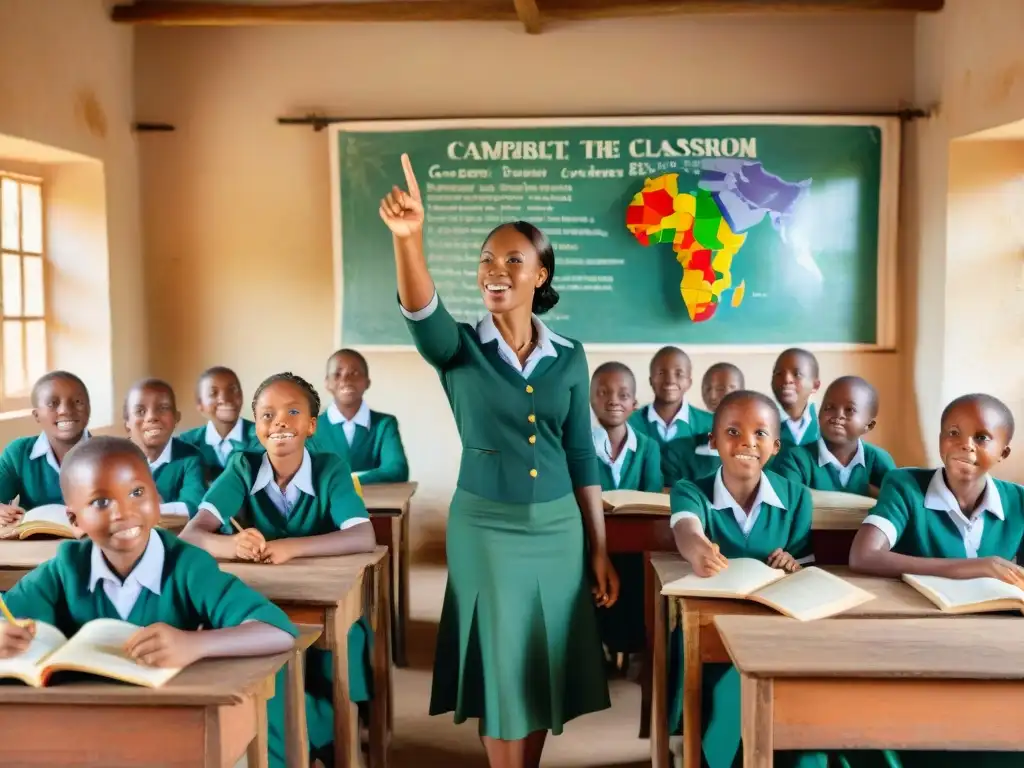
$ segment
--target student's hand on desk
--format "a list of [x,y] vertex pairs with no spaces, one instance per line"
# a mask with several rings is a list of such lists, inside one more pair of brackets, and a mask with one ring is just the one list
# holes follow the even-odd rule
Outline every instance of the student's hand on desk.
[[185,667],[201,658],[201,640],[200,633],[180,630],[163,623],[158,623],[140,629],[127,640],[124,647],[126,653],[138,663],[144,666],[154,667],[177,668]]
[[998,557],[987,557],[983,558],[967,558],[951,562],[949,567],[945,574],[949,578],[961,579],[982,578],[986,577],[995,578],[1018,587],[1024,589],[1024,571],[1018,566],[1008,561]]
[[24,516],[25,510],[16,506],[5,504],[0,504],[0,525],[5,526],[18,524]]
[[702,537],[701,543],[697,545],[698,549],[695,559],[692,564],[695,575],[702,577],[709,577],[728,567],[728,561],[721,553],[718,545]]
[[415,235],[422,231],[425,215],[420,190],[408,154],[403,154],[401,159],[408,191],[404,191],[395,186],[380,203],[379,212],[380,217],[396,237],[403,238]]
[[25,652],[36,635],[36,624],[30,620],[17,625],[0,620],[0,659],[9,658]]
[[801,570],[802,567],[791,554],[779,548],[772,552],[769,556],[767,563],[770,568],[781,569],[788,573],[792,573]]
[[235,546],[235,557],[240,560],[256,562],[261,561],[264,555],[267,543],[262,534],[257,530],[252,528],[248,528],[232,536]]
[[289,539],[279,539],[266,543],[261,562],[269,564],[282,564],[298,556],[298,552],[294,541]]
[[592,589],[596,605],[600,607],[611,607],[618,599],[620,588],[620,583],[618,575],[608,557],[607,553],[592,555],[591,564],[594,581]]

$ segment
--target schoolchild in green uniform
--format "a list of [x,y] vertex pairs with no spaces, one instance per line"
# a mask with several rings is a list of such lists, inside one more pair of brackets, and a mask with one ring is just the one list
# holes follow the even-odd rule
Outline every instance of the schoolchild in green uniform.
[[798,348],[791,348],[782,352],[777,359],[773,368],[772,391],[782,411],[782,426],[780,436],[783,444],[802,445],[814,443],[820,435],[816,406],[809,400],[820,387],[818,360],[811,352]]
[[[48,504],[64,504],[59,478],[61,464],[65,456],[75,445],[89,437],[87,429],[90,415],[90,402],[88,392],[82,380],[71,373],[59,370],[45,374],[35,384],[31,392],[32,414],[42,431],[37,437],[21,437],[7,445],[0,457],[0,525],[9,526],[18,523],[26,510]],[[19,505],[12,504],[17,497]]]
[[[636,406],[636,384],[634,375],[627,365],[617,362],[609,362],[598,366],[591,379],[590,404],[598,424],[593,431],[595,448],[599,462],[602,490],[626,489],[660,493],[664,488],[659,449],[657,442],[635,431],[627,421]],[[611,555],[611,560],[620,578],[619,600],[611,608],[598,611],[598,620],[602,641],[608,653],[628,655],[641,651],[645,644],[643,555],[622,553]]]
[[707,434],[711,430],[712,414],[693,407],[686,396],[692,385],[692,367],[690,359],[682,349],[666,345],[651,358],[649,382],[655,396],[654,402],[634,412],[630,419],[631,426],[639,433],[645,434],[657,442],[661,450],[662,469],[666,486],[670,486],[683,477],[677,450],[672,450],[675,441]]
[[556,305],[559,296],[551,284],[555,269],[554,251],[544,233],[526,222],[503,223],[488,235],[481,250],[476,279],[488,314],[475,326],[455,321],[439,299],[423,251],[424,204],[408,157],[402,156],[408,192],[395,188],[382,200],[379,213],[394,237],[399,304],[420,354],[436,369],[452,408],[463,447],[457,488],[451,504],[447,530],[448,580],[438,636],[430,710],[433,715],[454,711],[456,723],[475,717],[491,768],[538,768],[548,731],[558,735],[569,719],[610,706],[593,601],[602,606],[615,603],[620,586],[607,554],[599,477],[590,421],[588,367],[581,343],[556,335],[537,317]]
[[[673,453],[671,459],[672,463],[679,468],[679,479],[692,480],[714,473],[721,465],[718,451],[710,446],[710,424],[708,432],[679,440],[666,448]],[[741,370],[731,363],[720,362],[713,365],[705,372],[701,387],[703,402],[712,415],[717,409],[721,401],[727,394],[745,388],[744,377]]]
[[196,391],[196,408],[207,420],[207,424],[181,433],[178,439],[200,450],[207,480],[212,481],[221,473],[232,455],[240,451],[262,451],[254,424],[241,416],[243,397],[240,381],[234,371],[227,367],[215,366],[204,371],[197,380]]
[[128,393],[124,407],[125,426],[131,440],[146,456],[160,497],[162,514],[188,516],[194,516],[205,492],[204,473],[199,450],[173,437],[173,432],[181,417],[172,387],[161,379],[149,378],[136,383]]
[[773,465],[773,470],[791,480],[815,490],[846,492],[866,496],[876,497],[887,473],[895,468],[895,462],[885,449],[866,443],[862,438],[876,426],[879,404],[877,392],[869,382],[858,376],[843,376],[831,383],[825,392],[820,411],[820,438],[814,443],[784,448]]
[[409,469],[396,418],[392,415],[371,410],[363,397],[370,384],[367,360],[354,349],[340,349],[328,359],[325,385],[333,398],[326,411],[319,416],[317,431],[310,441],[309,450],[333,452],[346,457],[351,468],[362,484],[407,482],[409,477]]
[[[850,565],[856,572],[898,578],[907,573],[958,579],[993,577],[1024,589],[1024,576],[1016,563],[1024,536],[1024,486],[992,478],[990,471],[1009,455],[1014,429],[1014,417],[1003,402],[987,394],[970,394],[955,399],[942,411],[939,450],[943,466],[937,469],[908,468],[892,470],[883,482],[878,502],[857,533],[851,549]],[[904,768],[941,768],[957,766],[1024,766],[1024,752],[900,752]]]
[[[301,557],[321,557],[373,551],[377,542],[365,507],[354,487],[350,469],[344,458],[330,453],[310,453],[304,446],[315,431],[320,397],[308,382],[287,372],[269,377],[257,388],[253,403],[257,434],[266,452],[237,452],[205,495],[198,512],[181,533],[181,538],[203,548],[219,559],[279,564]],[[312,755],[330,766],[333,752],[332,664],[330,654],[313,648],[308,653],[306,700],[308,729]],[[362,620],[353,625],[348,637],[350,696],[356,703],[370,700],[368,626]],[[270,742],[272,762],[281,764],[284,759],[284,741]],[[247,529],[236,534],[230,520],[237,517]]]
[[[96,437],[71,449],[61,466],[61,485],[70,518],[88,538],[61,543],[55,556],[22,578],[4,597],[14,616],[34,620],[17,626],[0,621],[0,659],[24,653],[36,632],[35,620],[52,624],[69,638],[90,621],[102,618],[125,620],[140,627],[123,646],[125,653],[142,665],[158,667],[183,667],[204,658],[250,656],[280,653],[291,649],[297,630],[282,611],[233,576],[221,571],[215,560],[206,553],[155,527],[159,520],[159,498],[144,455],[124,438]],[[268,720],[271,731],[284,732],[284,716]],[[277,699],[283,699],[284,670],[277,676]],[[283,703],[277,709],[283,716]]]

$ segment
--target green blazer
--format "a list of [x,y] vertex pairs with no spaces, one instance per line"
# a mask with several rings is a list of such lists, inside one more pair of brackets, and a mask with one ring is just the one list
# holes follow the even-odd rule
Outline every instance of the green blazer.
[[[194,517],[205,492],[204,470],[200,453],[198,449],[176,438],[172,438],[169,444],[169,454],[166,460],[152,470],[157,490],[163,503],[179,502],[186,505],[189,517]],[[158,462],[165,458],[162,454]]]
[[[224,467],[221,463],[217,452],[214,446],[207,442],[208,431],[215,433],[211,425],[207,424],[184,432],[178,435],[179,440],[192,446],[199,450],[203,465],[206,470],[207,479],[211,481],[223,472]],[[256,435],[255,426],[253,422],[240,418],[240,428],[237,422],[232,434],[227,438],[231,441],[232,449],[229,458],[239,451],[253,451],[258,452],[264,450]]]
[[338,454],[347,460],[353,472],[357,474],[361,484],[406,482],[409,478],[409,469],[396,418],[391,415],[369,410],[369,427],[356,425],[353,442],[349,445],[342,423],[331,423],[330,410],[318,416],[316,433],[306,445],[311,452],[324,452]]
[[897,467],[890,454],[880,447],[861,441],[863,452],[863,462],[853,467],[845,485],[836,466],[823,457],[821,452],[822,440],[805,445],[795,446],[787,443],[774,459],[772,466],[773,471],[787,478],[814,490],[839,491],[868,496],[868,486],[880,488],[886,475]]

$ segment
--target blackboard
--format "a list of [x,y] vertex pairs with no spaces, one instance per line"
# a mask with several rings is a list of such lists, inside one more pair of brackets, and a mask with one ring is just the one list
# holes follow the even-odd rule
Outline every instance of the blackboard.
[[900,127],[896,118],[832,117],[708,117],[700,118],[626,118],[387,121],[336,124],[330,131],[338,341],[366,348],[408,348],[411,340],[397,307],[392,239],[376,213],[381,196],[402,180],[400,153],[409,152],[424,194],[426,255],[441,297],[458,320],[476,322],[484,310],[475,279],[478,256],[485,234],[500,222],[524,218],[544,229],[557,252],[555,285],[563,299],[544,319],[559,333],[597,347],[675,344],[768,350],[796,344],[815,349],[892,349],[895,336],[895,263]]

